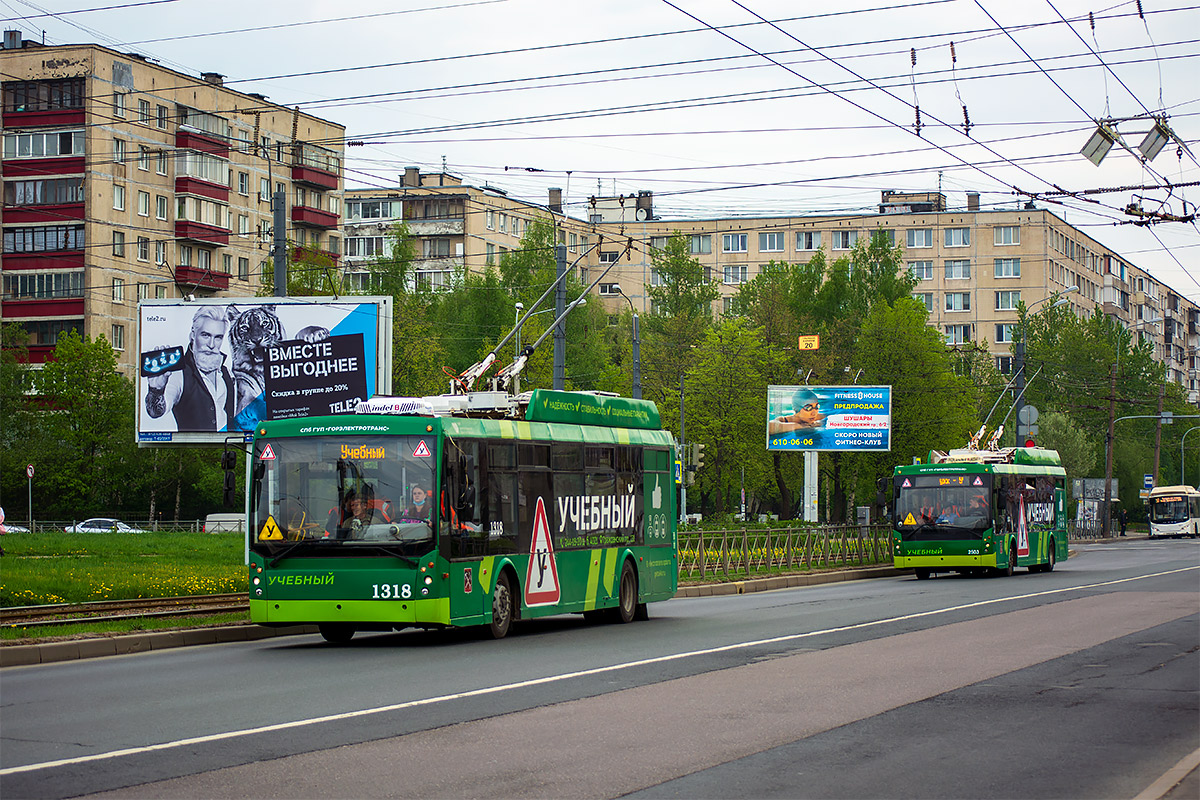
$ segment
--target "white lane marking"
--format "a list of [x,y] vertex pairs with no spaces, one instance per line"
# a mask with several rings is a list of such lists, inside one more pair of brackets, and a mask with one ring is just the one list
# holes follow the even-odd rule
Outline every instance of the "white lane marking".
[[477,697],[643,666],[797,640],[923,618],[1006,602],[1099,588],[1191,571],[1200,570],[1200,565],[1144,575],[985,600],[894,617],[819,630],[672,654],[537,678],[523,681],[372,708],[184,739],[76,757],[0,769],[0,775],[9,775],[192,746],[252,735],[280,731],[414,708],[455,700]]

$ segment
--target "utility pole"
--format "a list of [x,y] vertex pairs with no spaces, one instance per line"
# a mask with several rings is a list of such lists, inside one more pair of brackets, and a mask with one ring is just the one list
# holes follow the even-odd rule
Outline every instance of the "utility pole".
[[1018,447],[1023,446],[1025,439],[1023,435],[1021,417],[1021,410],[1024,405],[1023,398],[1025,383],[1024,365],[1025,361],[1025,328],[1023,317],[1018,326],[1019,338],[1013,349],[1013,367],[1015,376],[1013,412],[1015,420],[1015,442]]
[[684,411],[684,377],[681,372],[680,381],[680,413],[681,421],[679,443],[680,471],[680,524],[686,524],[686,491],[687,479],[686,474],[685,437],[684,422],[685,418]]
[[[552,389],[562,391],[565,387],[565,320],[561,320],[554,330],[553,339],[553,377]],[[565,245],[556,245],[556,276],[558,280],[555,297],[555,319],[561,319],[565,311],[566,305],[566,282],[562,279],[567,267],[567,249]]]
[[273,196],[273,254],[274,276],[274,297],[287,297],[287,256],[285,211],[286,201],[286,192],[281,188],[276,190]]
[[1117,366],[1115,362],[1111,369],[1110,388],[1110,398],[1108,424],[1106,443],[1106,468],[1103,500],[1102,505],[1103,512],[1102,523],[1102,538],[1108,538],[1110,531],[1110,504],[1113,462],[1115,412],[1117,372]]
[[1159,486],[1160,455],[1161,451],[1162,420],[1163,408],[1165,393],[1165,381],[1160,386],[1160,391],[1158,400],[1155,442],[1155,450],[1153,476],[1154,485]]

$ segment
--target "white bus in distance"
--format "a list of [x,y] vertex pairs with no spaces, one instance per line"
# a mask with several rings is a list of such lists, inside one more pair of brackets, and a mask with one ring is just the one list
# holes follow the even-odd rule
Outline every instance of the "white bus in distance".
[[1200,535],[1200,491],[1193,487],[1184,485],[1157,487],[1150,491],[1147,501],[1150,538],[1190,536],[1194,538]]

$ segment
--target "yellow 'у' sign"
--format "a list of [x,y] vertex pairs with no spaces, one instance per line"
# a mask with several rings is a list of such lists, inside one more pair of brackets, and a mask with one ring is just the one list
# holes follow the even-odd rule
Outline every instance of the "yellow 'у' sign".
[[798,349],[802,351],[809,350],[819,350],[820,335],[802,335],[798,337]]

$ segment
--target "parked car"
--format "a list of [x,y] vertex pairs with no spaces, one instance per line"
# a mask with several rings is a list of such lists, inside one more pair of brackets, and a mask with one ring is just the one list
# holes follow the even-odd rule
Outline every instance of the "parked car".
[[83,533],[106,533],[110,532],[127,533],[144,533],[145,531],[134,528],[119,520],[112,518],[91,518],[82,522],[66,527],[66,532]]

